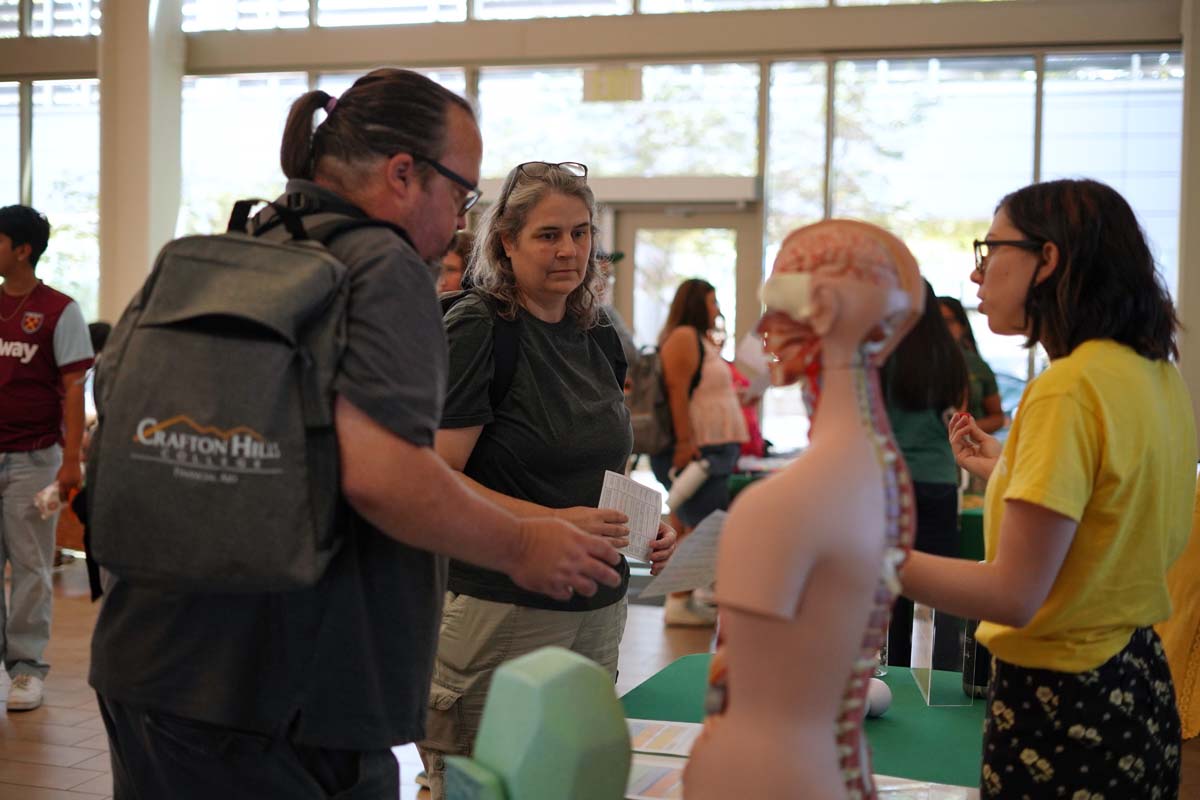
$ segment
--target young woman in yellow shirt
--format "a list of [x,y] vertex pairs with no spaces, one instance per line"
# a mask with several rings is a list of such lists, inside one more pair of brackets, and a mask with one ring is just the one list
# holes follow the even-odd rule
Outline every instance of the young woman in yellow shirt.
[[1025,335],[1028,348],[1040,343],[1051,357],[1051,366],[1028,386],[1003,447],[964,413],[953,420],[949,434],[958,464],[988,480],[985,508],[986,562],[975,563],[914,552],[901,571],[906,596],[959,616],[983,620],[976,637],[993,652],[980,789],[984,797],[1173,798],[1178,796],[1180,724],[1164,650],[1152,627],[1170,614],[1166,573],[1188,542],[1196,474],[1196,434],[1190,399],[1176,365],[1176,314],[1129,203],[1108,186],[1089,180],[1064,180],[1028,186],[1002,199],[985,240],[975,242],[979,308],[995,333]]

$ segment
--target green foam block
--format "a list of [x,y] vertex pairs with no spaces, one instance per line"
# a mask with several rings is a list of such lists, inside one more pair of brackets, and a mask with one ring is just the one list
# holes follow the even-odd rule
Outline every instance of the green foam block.
[[499,776],[509,797],[524,800],[618,800],[624,796],[631,760],[629,736],[621,704],[616,697],[611,676],[594,662],[561,647],[541,649],[505,664],[494,674],[472,760]]

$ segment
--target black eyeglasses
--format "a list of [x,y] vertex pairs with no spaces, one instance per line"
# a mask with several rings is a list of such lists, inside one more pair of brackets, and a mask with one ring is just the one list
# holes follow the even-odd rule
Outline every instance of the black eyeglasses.
[[429,164],[437,172],[467,191],[462,202],[459,213],[464,214],[477,203],[483,193],[477,186],[450,169],[446,167],[436,160],[418,153],[411,153],[413,159]]
[[525,162],[517,166],[518,171],[528,177],[536,179],[543,177],[551,169],[559,169],[577,177],[586,179],[588,172],[588,168],[585,164],[578,162],[565,162],[553,163],[538,161]]
[[1020,240],[974,240],[973,244],[975,260],[975,269],[980,273],[981,277],[985,274],[991,254],[992,249],[1003,246],[1010,246],[1033,252],[1037,252],[1041,250],[1045,243],[1026,239]]

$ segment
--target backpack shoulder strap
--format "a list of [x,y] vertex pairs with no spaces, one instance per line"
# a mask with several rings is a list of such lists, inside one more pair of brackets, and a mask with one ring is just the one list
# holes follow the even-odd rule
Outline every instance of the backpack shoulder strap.
[[703,343],[703,334],[695,328],[697,337],[697,344],[699,352],[699,358],[696,370],[690,383],[689,390],[689,397],[692,395],[700,383],[705,353]]
[[[412,240],[404,229],[393,223],[371,217],[354,205],[325,198],[318,199],[298,192],[292,192],[281,202],[253,198],[236,201],[227,227],[228,232],[247,232],[254,236],[261,236],[279,225],[286,227],[292,240],[312,239],[327,247],[335,239],[348,232],[364,227],[383,227],[393,231],[415,250]],[[323,214],[335,215],[332,219],[309,228],[303,224],[303,218]],[[251,217],[250,212],[257,204],[265,204],[273,213],[265,219],[261,214]]]
[[413,243],[404,229],[392,223],[382,220],[371,218],[341,217],[339,217],[313,227],[308,233],[309,237],[327,247],[337,238],[346,233],[363,228],[376,227],[386,228],[394,232],[415,250]]
[[608,318],[604,317],[588,331],[591,336],[607,357],[619,387],[624,387],[625,381],[629,367],[620,339]]
[[515,375],[520,341],[519,317],[509,320],[500,315],[498,306],[490,296],[482,295],[492,312],[493,324],[493,348],[494,370],[493,379],[490,389],[490,399],[493,410],[497,408],[507,395]]
[[493,377],[489,390],[489,398],[492,409],[496,409],[507,395],[515,375],[517,358],[519,351],[519,318],[508,320],[500,315],[498,303],[489,295],[473,289],[468,289],[438,295],[443,316],[460,301],[471,296],[480,297],[489,310],[493,325]]

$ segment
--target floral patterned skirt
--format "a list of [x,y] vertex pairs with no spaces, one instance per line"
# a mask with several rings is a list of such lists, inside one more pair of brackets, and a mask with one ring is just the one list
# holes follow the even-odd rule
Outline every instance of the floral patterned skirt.
[[1024,668],[994,658],[984,731],[981,795],[986,798],[1096,800],[1175,799],[1179,792],[1181,729],[1170,673],[1161,642],[1152,628],[1139,628],[1123,650],[1096,669],[1080,673]]

